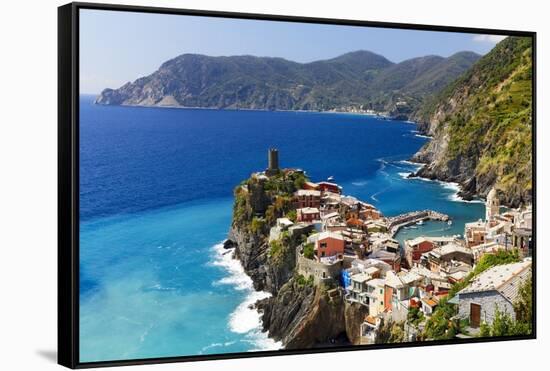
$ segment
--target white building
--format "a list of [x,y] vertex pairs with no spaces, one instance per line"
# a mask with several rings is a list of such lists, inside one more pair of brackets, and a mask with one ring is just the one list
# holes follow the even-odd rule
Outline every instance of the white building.
[[459,317],[470,319],[470,327],[479,327],[482,322],[491,324],[494,319],[496,309],[509,315],[515,320],[515,314],[513,305],[517,298],[521,284],[531,277],[531,261],[525,261],[523,262],[495,266],[482,273],[477,277],[465,288],[458,293],[459,313]]

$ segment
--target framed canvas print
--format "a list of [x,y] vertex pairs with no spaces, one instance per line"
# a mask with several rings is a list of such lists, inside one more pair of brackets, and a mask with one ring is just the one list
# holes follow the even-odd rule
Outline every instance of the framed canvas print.
[[535,32],[498,30],[94,4],[74,3],[59,7],[59,363],[72,368],[452,344],[535,338],[536,219],[535,186]]

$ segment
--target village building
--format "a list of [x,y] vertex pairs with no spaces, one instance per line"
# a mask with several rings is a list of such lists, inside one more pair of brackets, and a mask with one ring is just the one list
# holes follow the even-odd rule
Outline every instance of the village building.
[[485,243],[486,229],[486,223],[481,220],[474,222],[470,222],[465,224],[465,228],[464,239],[465,237],[467,247],[471,247]]
[[420,262],[420,259],[423,254],[432,250],[436,247],[434,242],[425,237],[418,237],[411,240],[406,240],[404,243],[405,256],[408,266],[411,267]]
[[322,232],[309,236],[307,240],[308,243],[314,243],[315,247],[314,248],[316,255],[319,260],[326,257],[336,257],[342,259],[344,254],[345,246],[345,242],[344,238],[340,233],[330,232]]
[[349,270],[351,274],[363,272],[370,268],[375,267],[379,272],[380,277],[384,278],[388,271],[392,270],[391,266],[387,263],[377,259],[355,259],[351,261]]
[[278,218],[276,221],[276,225],[270,229],[269,241],[271,242],[271,241],[280,239],[281,234],[283,231],[287,231],[290,227],[294,225],[294,224],[290,219],[286,218]]
[[319,208],[321,203],[321,192],[317,190],[312,190],[300,189],[294,193],[294,197],[296,208]]
[[361,203],[361,207],[359,211],[359,218],[363,219],[364,220],[376,220],[381,218],[382,216],[381,212],[378,210],[372,205],[364,203]]
[[434,272],[425,267],[419,265],[414,267],[410,271],[422,277],[422,282],[419,287],[420,293],[420,297],[436,293],[445,293],[449,291],[452,285],[450,281],[450,276],[444,272]]
[[408,266],[411,267],[419,263],[422,255],[423,254],[432,250],[435,248],[443,246],[445,244],[459,242],[455,236],[447,237],[433,237],[421,236],[413,239],[407,240],[404,241],[404,253]]
[[351,302],[355,302],[368,307],[370,305],[371,299],[369,295],[369,291],[368,287],[367,282],[375,278],[380,278],[380,270],[375,267],[371,267],[366,269],[362,272],[354,274],[350,276],[350,285],[347,289],[347,293],[345,299]]
[[296,239],[304,235],[306,236],[311,233],[314,229],[313,225],[309,223],[298,223],[288,227],[288,230],[289,234],[292,238]]
[[404,312],[408,311],[409,303],[409,299],[419,294],[418,288],[422,283],[422,277],[413,272],[404,272],[396,273],[392,271],[387,273],[385,280],[385,297],[384,301],[385,305],[385,310],[389,311]]
[[399,253],[391,252],[383,249],[379,249],[369,254],[367,258],[380,260],[386,263],[391,266],[392,270],[399,273],[401,266],[401,257]]
[[317,186],[320,191],[325,192],[329,192],[339,194],[341,193],[341,187],[337,184],[325,181],[317,182]]
[[361,337],[361,344],[365,345],[370,344],[374,344],[376,339],[376,335],[379,327],[381,323],[381,319],[380,316],[376,317],[371,315],[367,315],[364,320],[360,327]]
[[451,243],[422,254],[421,259],[421,264],[434,272],[438,272],[442,271],[449,274],[459,270],[470,270],[473,265],[473,255],[471,250],[463,246],[456,243]]
[[327,259],[323,258],[322,260],[312,259],[307,259],[300,250],[296,255],[296,267],[297,273],[307,278],[312,277],[315,284],[330,283],[338,282],[342,271],[345,267],[345,261],[342,259],[335,259],[337,258]]
[[459,309],[458,314],[460,318],[469,319],[470,327],[476,328],[480,326],[482,322],[490,324],[494,321],[496,309],[509,315],[515,320],[515,314],[513,305],[518,296],[519,289],[523,282],[531,277],[531,261],[522,262],[503,265],[499,265],[489,269],[478,276],[466,287],[458,293],[458,305]]
[[421,309],[425,316],[429,317],[432,315],[436,308],[439,303],[439,297],[430,295],[431,296],[426,296],[421,299],[420,301],[421,305]]
[[385,224],[382,220],[369,220],[371,221],[366,221],[365,225],[367,229],[368,233],[385,232],[389,231],[388,230],[386,222]]
[[325,214],[329,214],[334,212],[338,213],[339,216],[340,214],[340,196],[335,194],[331,194],[327,196],[327,194],[322,194],[321,199],[321,205],[320,209],[323,215]]
[[369,315],[374,318],[378,316],[385,311],[385,305],[384,301],[385,297],[385,279],[380,278],[376,278],[366,282],[367,287],[367,291],[369,299]]
[[297,214],[297,220],[298,222],[302,222],[311,223],[317,220],[320,220],[320,213],[318,208],[306,207],[304,208],[300,208],[296,210]]
[[303,186],[302,188],[306,190],[319,190],[319,186],[315,183],[308,181],[306,181]]
[[475,263],[478,263],[483,256],[487,254],[495,254],[501,250],[506,250],[506,246],[494,241],[473,246],[471,249]]
[[516,229],[517,228],[523,228],[531,230],[532,228],[532,205],[528,205],[525,209],[519,211],[518,214],[517,218],[514,220]]
[[400,249],[399,242],[386,233],[374,232],[369,237],[369,245],[372,251],[384,250],[395,253],[399,253]]
[[527,228],[514,228],[511,238],[512,242],[512,247],[518,249],[522,252],[523,256],[532,256],[532,230]]

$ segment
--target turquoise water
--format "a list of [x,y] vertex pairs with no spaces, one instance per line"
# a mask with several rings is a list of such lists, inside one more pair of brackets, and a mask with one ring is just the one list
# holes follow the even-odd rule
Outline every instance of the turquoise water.
[[314,181],[333,176],[344,188],[344,192],[376,205],[386,215],[427,208],[447,213],[453,218],[455,224],[427,223],[417,229],[404,229],[397,237],[401,239],[423,234],[462,234],[464,222],[481,218],[483,211],[483,204],[459,202],[455,197],[456,191],[451,185],[403,178],[416,167],[405,162],[427,140],[416,135],[414,125],[404,122],[379,120],[369,116],[338,114],[284,112],[198,110],[97,106],[92,104],[93,98],[84,96],[81,100],[80,263],[80,354],[81,362],[108,360],[238,352],[281,348],[259,330],[259,316],[247,306],[267,294],[253,291],[251,282],[237,262],[224,254],[220,244],[225,238],[231,221],[232,188],[252,172],[265,168],[267,148],[279,147],[281,165],[306,169]]

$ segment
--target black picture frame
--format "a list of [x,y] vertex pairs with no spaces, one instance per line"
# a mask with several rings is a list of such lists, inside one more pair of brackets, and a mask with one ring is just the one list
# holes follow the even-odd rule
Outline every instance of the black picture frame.
[[[87,3],[76,2],[58,7],[58,363],[69,368],[83,368],[227,359],[302,354],[410,347],[536,339],[536,253],[536,222],[537,218],[536,203],[536,32],[511,30],[457,27],[433,25],[379,22],[357,20],[321,18],[182,9]],[[383,28],[453,32],[494,35],[512,35],[532,38],[533,52],[532,89],[533,93],[532,132],[533,209],[532,262],[533,271],[532,278],[535,290],[533,296],[533,330],[531,335],[502,337],[480,338],[386,344],[361,345],[295,350],[262,351],[209,355],[178,356],[174,357],[90,362],[82,363],[79,359],[79,98],[79,13],[81,9],[216,17],[321,24],[363,26]]]

